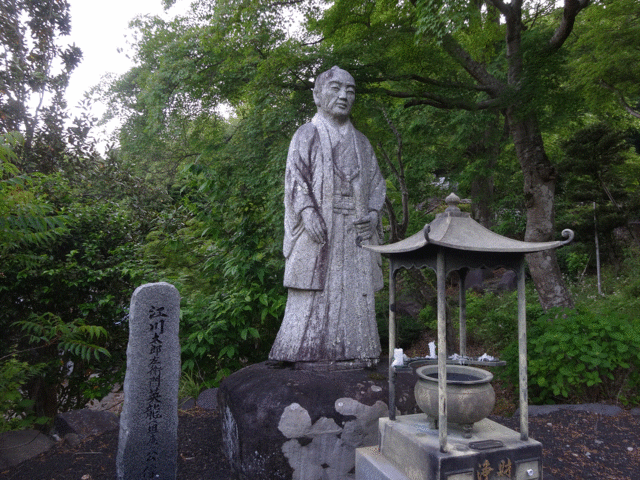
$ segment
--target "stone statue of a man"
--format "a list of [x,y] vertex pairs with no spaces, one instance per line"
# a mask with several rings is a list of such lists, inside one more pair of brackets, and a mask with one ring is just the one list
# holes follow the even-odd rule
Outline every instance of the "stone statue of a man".
[[317,77],[313,93],[318,110],[312,121],[299,128],[292,139],[288,154],[285,178],[285,229],[283,250],[286,260],[284,284],[289,289],[284,319],[269,356],[271,360],[294,362],[300,368],[326,365],[330,368],[356,368],[377,363],[380,353],[380,344],[375,317],[374,292],[383,287],[379,256],[358,246],[355,238],[365,243],[378,244],[381,237],[380,213],[384,203],[386,187],[370,142],[350,123],[349,116],[355,97],[355,81],[349,73],[336,66]]

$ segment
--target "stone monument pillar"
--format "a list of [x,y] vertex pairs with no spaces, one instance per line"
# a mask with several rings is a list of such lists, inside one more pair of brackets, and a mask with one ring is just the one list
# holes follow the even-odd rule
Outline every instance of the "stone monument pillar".
[[124,384],[124,404],[120,419],[119,441],[116,462],[118,480],[141,480],[146,479],[175,480],[177,472],[177,457],[178,393],[180,373],[180,347],[178,335],[179,327],[180,297],[176,288],[170,284],[162,282],[142,285],[135,290],[131,302],[129,320],[129,341],[127,349],[127,366]]

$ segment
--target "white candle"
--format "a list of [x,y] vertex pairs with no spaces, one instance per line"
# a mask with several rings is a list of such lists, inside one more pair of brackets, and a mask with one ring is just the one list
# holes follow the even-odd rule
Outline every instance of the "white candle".
[[404,358],[403,349],[401,348],[398,348],[394,349],[394,359],[392,363],[392,366],[397,366],[404,365]]

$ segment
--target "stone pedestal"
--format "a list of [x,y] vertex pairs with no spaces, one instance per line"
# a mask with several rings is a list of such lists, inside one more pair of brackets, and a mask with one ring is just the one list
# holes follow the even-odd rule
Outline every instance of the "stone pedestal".
[[[256,364],[236,372],[221,383],[218,393],[220,411],[223,418],[223,443],[225,454],[240,478],[253,479],[258,478],[308,480],[346,480],[355,478],[355,448],[378,444],[378,419],[388,416],[388,365],[385,358],[377,368],[354,370],[324,371],[297,370],[290,368],[277,368],[266,363]],[[417,378],[413,372],[398,374],[396,384],[396,406],[399,414],[418,412],[413,395],[413,389]]]
[[447,452],[440,451],[438,430],[432,429],[425,414],[398,416],[395,422],[385,418],[379,420],[380,441],[378,446],[357,449],[356,458],[356,480],[501,480],[505,479],[542,480],[542,445],[533,439],[521,440],[519,433],[486,418],[473,426],[472,438],[465,438],[462,428],[450,425],[448,432]]

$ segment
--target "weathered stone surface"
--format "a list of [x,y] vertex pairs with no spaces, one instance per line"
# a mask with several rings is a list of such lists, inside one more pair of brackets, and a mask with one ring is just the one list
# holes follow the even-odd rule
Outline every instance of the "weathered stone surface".
[[[473,436],[468,439],[460,428],[452,428],[448,437],[447,452],[442,452],[440,448],[438,430],[433,429],[424,415],[407,415],[397,417],[395,421],[381,419],[379,423],[380,436],[379,455],[371,455],[371,450],[358,449],[358,470],[356,476],[356,480],[392,480],[430,479],[465,480],[508,479],[542,479],[542,445],[534,439],[522,440],[519,433],[486,418],[474,426]],[[488,442],[500,441],[501,445],[488,449],[480,449],[475,442]]]
[[466,274],[465,281],[465,289],[474,291],[479,292],[484,292],[485,288],[483,284],[486,277],[486,270],[478,268],[479,269],[472,269]]
[[499,281],[497,287],[497,291],[515,291],[517,288],[517,277],[516,273],[512,270],[507,270],[502,276]]
[[[346,480],[354,478],[356,447],[377,444],[378,418],[388,416],[388,368],[333,371],[311,371],[288,368],[276,368],[265,363],[253,365],[233,374],[222,382],[219,389],[219,406],[222,413],[225,454],[241,478],[298,479]],[[417,377],[411,372],[397,374],[397,404],[399,413],[414,413],[418,411],[412,393]]]
[[64,437],[64,442],[71,447],[74,447],[80,444],[82,440],[78,434],[74,433],[67,433]]
[[354,128],[348,117],[355,98],[355,81],[349,73],[337,67],[319,74],[314,87],[314,98],[318,111],[311,121],[300,127],[294,135],[288,152],[285,176],[284,198],[285,214],[283,251],[285,258],[284,285],[289,289],[287,303],[281,327],[268,358],[279,361],[315,363],[323,362],[323,367],[336,368],[335,362],[342,362],[337,368],[357,368],[377,364],[381,350],[375,315],[375,292],[383,287],[380,255],[361,248],[359,244],[379,244],[382,233],[380,215],[385,199],[386,185],[379,168],[372,146],[365,136]]
[[196,405],[196,401],[194,398],[188,397],[186,398],[179,399],[178,406],[179,410],[188,410],[194,408]]
[[55,444],[54,440],[38,431],[30,429],[31,430],[9,431],[0,433],[0,470],[8,467],[17,465],[22,462],[38,455],[48,450]]
[[180,347],[178,338],[180,297],[176,288],[168,283],[144,284],[135,290],[131,301],[129,327],[130,332],[127,350],[127,368],[124,385],[124,403],[120,421],[119,441],[116,463],[118,480],[163,479],[176,479],[177,464],[178,388],[180,373]]
[[196,402],[198,407],[208,410],[218,410],[217,388],[212,388],[202,391],[198,397]]
[[57,414],[54,418],[54,425],[55,431],[63,438],[68,434],[77,434],[80,440],[89,436],[98,435],[108,431],[114,430],[119,427],[119,419],[117,415],[111,412],[86,409],[65,412]]

